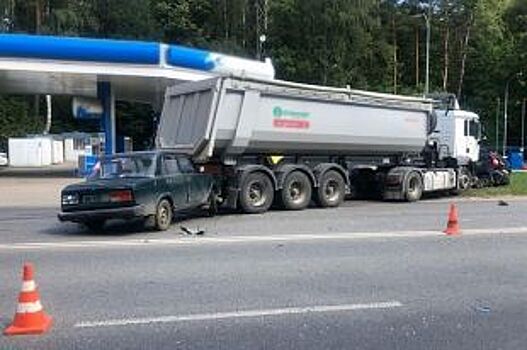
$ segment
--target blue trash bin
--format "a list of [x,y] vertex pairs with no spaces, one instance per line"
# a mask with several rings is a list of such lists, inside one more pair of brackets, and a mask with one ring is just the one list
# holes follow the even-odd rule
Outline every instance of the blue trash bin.
[[523,169],[524,161],[524,152],[520,149],[511,149],[507,152],[508,154],[508,161],[510,168],[514,170],[518,170]]

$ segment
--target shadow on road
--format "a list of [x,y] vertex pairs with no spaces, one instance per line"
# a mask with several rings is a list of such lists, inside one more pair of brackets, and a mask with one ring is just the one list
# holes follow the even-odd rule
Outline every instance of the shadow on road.
[[[138,219],[132,221],[112,220],[107,223],[102,230],[91,230],[81,224],[69,223],[64,223],[58,222],[52,226],[39,229],[38,233],[47,235],[68,237],[66,236],[103,237],[112,237],[135,236],[139,234],[149,234],[157,232],[154,228],[145,227],[143,220]],[[192,211],[190,212],[184,212],[176,214],[171,228],[169,233],[173,234],[174,230],[182,234],[186,234],[179,227],[185,225],[187,221],[209,217],[202,211]],[[220,216],[231,215],[233,212],[222,212],[217,214]]]
[[122,222],[116,221],[114,222],[109,222],[102,230],[93,231],[80,224],[68,223],[62,223],[58,222],[56,225],[38,230],[38,233],[47,235],[69,237],[75,236],[94,237],[109,237],[116,236],[118,237],[135,235],[139,233],[148,233],[149,231],[144,228],[142,222]]

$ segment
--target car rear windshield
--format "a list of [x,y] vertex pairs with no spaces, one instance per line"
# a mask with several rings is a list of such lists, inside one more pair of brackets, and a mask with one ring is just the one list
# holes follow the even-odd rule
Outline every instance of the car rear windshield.
[[98,172],[98,178],[105,178],[103,179],[112,178],[137,177],[151,177],[155,176],[155,171],[156,167],[155,163],[155,155],[128,155],[126,156],[115,156],[107,158],[103,158],[100,162]]

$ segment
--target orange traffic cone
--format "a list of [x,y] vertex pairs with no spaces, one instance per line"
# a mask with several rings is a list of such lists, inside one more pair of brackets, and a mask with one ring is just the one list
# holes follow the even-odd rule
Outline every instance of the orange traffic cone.
[[32,264],[26,263],[23,268],[23,282],[20,294],[19,294],[17,310],[12,323],[4,332],[5,335],[39,334],[45,332],[51,327],[52,321],[51,317],[46,315],[41,304],[38,290],[33,278],[34,273]]
[[449,235],[460,235],[461,233],[459,225],[458,214],[457,208],[455,204],[451,204],[450,209],[447,227],[445,231],[443,232]]

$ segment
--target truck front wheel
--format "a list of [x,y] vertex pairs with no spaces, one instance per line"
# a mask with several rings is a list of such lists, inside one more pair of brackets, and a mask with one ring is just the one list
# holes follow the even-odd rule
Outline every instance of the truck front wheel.
[[345,195],[346,186],[345,181],[341,175],[337,172],[332,170],[325,173],[320,180],[320,183],[316,193],[316,201],[319,206],[324,208],[331,207],[337,207],[344,201]]
[[307,208],[311,200],[312,192],[312,185],[310,180],[307,175],[299,171],[292,171],[286,178],[284,182],[283,188],[280,192],[281,198],[281,203],[286,210],[301,210]]
[[272,182],[266,174],[260,172],[256,172],[248,175],[244,180],[241,187],[240,196],[240,206],[245,213],[254,214],[266,212],[272,204],[274,199],[274,190]]

